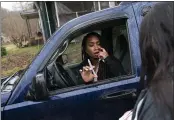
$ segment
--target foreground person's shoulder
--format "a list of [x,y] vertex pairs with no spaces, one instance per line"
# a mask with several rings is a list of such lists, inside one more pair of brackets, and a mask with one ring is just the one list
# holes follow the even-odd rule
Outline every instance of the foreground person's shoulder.
[[[132,120],[172,120],[169,114],[167,114],[167,112],[162,115],[159,110],[157,104],[156,104],[152,95],[152,92],[150,90],[146,89],[144,90],[142,90],[142,92],[140,94],[136,104],[133,111]],[[137,118],[135,117],[136,115],[137,110],[138,106],[138,105],[143,99],[143,102],[141,104],[140,109],[139,107]]]

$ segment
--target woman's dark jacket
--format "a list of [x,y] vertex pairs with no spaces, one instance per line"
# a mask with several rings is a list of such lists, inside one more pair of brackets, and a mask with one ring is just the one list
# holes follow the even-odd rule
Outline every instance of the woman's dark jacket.
[[[104,59],[104,63],[103,61],[100,61],[99,65],[99,69],[97,74],[98,76],[98,80],[103,80],[109,78],[116,77],[121,75],[125,75],[126,73],[123,68],[122,64],[121,63],[118,59],[113,56],[108,56],[108,57]],[[79,70],[83,68],[83,66],[89,66],[87,59],[86,59],[77,67],[76,68],[76,74],[78,77],[77,79],[81,81],[81,83],[84,83],[80,74]]]

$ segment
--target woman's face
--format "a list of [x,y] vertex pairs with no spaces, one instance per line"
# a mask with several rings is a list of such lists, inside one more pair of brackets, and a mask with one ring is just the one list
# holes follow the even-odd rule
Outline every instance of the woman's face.
[[86,48],[86,52],[90,57],[94,58],[98,58],[98,56],[100,48],[101,48],[99,39],[95,36],[91,36],[87,39]]

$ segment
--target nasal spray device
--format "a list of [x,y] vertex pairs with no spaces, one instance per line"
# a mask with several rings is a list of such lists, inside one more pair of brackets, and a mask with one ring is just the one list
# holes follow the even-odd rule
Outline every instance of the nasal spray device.
[[[88,58],[88,63],[90,67],[90,70],[92,70],[92,72],[95,76],[97,76],[96,72],[95,72],[90,60]],[[94,80],[94,82],[97,82],[98,81],[97,78],[98,77],[95,77]]]

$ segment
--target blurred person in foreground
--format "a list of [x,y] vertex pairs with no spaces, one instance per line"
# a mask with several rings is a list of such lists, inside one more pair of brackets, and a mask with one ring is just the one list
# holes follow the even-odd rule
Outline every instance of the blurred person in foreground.
[[174,51],[173,20],[174,22],[173,13],[173,2],[165,2],[161,3],[157,3],[147,14],[144,18],[141,25],[140,34],[140,48],[142,63],[141,77],[140,82],[143,87],[143,89],[140,94],[135,105],[134,109],[125,113],[119,120],[174,120],[174,103],[173,99],[174,93],[173,85],[174,77]]

